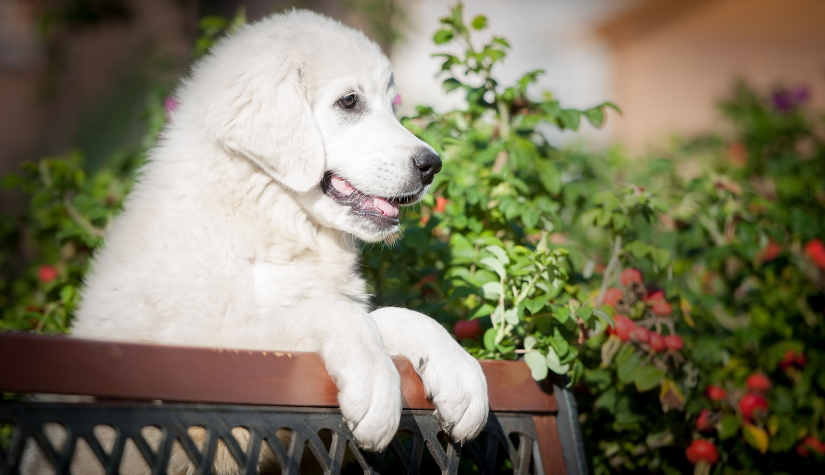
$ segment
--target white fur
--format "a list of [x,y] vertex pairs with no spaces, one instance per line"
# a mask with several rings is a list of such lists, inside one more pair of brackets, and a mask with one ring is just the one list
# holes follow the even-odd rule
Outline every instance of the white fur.
[[[398,232],[397,226],[378,226],[325,195],[319,185],[325,171],[334,171],[366,194],[390,198],[427,192],[410,156],[426,146],[398,123],[391,104],[396,94],[388,60],[365,35],[311,12],[295,11],[250,25],[216,45],[178,90],[179,105],[119,217],[115,221],[88,275],[73,329],[75,337],[216,347],[319,352],[338,387],[341,409],[361,447],[375,450],[385,448],[398,428],[401,408],[400,380],[389,355],[407,357],[417,369],[447,429],[458,441],[474,438],[487,419],[487,386],[479,365],[432,318],[396,307],[370,312],[363,278],[358,274],[358,246],[354,238],[376,242]],[[354,121],[335,105],[350,90],[358,93],[369,111]]]

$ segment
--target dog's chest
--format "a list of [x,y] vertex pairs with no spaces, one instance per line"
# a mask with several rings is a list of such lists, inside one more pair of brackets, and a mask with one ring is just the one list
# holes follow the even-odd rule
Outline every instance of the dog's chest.
[[365,281],[357,271],[356,256],[348,253],[340,253],[336,255],[326,255],[315,252],[307,252],[284,258],[256,260],[252,262],[252,275],[254,286],[255,305],[258,310],[265,312],[276,309],[288,308],[304,300],[345,300],[366,305]]

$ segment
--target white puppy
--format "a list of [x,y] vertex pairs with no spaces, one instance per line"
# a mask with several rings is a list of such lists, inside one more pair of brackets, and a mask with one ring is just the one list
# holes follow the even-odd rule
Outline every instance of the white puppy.
[[419,313],[394,307],[370,311],[364,281],[358,272],[359,254],[355,238],[374,243],[398,233],[399,206],[420,200],[442,165],[436,153],[397,122],[392,105],[396,92],[389,60],[361,33],[311,12],[295,11],[250,25],[216,45],[177,90],[179,105],[90,271],[73,329],[76,337],[218,347],[319,352],[339,389],[340,407],[359,445],[372,450],[385,448],[398,428],[401,408],[400,379],[389,355],[406,357],[418,371],[446,428],[457,441],[475,437],[486,423],[488,408],[486,381],[477,361],[468,355],[437,322]]

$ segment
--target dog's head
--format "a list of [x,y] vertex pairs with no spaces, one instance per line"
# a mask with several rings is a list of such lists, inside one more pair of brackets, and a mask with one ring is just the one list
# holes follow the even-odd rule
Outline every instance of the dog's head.
[[187,87],[199,89],[198,96],[210,99],[204,117],[206,132],[228,152],[252,161],[293,194],[312,219],[322,225],[348,232],[365,241],[380,241],[399,231],[399,206],[416,202],[424,195],[441,167],[441,161],[433,149],[406,130],[395,117],[396,90],[390,64],[377,46],[361,33],[322,16],[307,11],[293,11],[245,27],[213,48],[213,52],[197,66]]

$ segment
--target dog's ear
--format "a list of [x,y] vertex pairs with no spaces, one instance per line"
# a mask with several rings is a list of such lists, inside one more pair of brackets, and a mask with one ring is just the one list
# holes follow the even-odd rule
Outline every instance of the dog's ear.
[[253,161],[281,184],[297,192],[305,192],[320,183],[325,169],[325,152],[322,137],[309,104],[302,66],[294,60],[285,59],[276,67],[261,65],[233,78],[224,97],[215,99],[210,110],[214,124],[219,124],[214,131],[215,138],[229,151],[242,155]]

